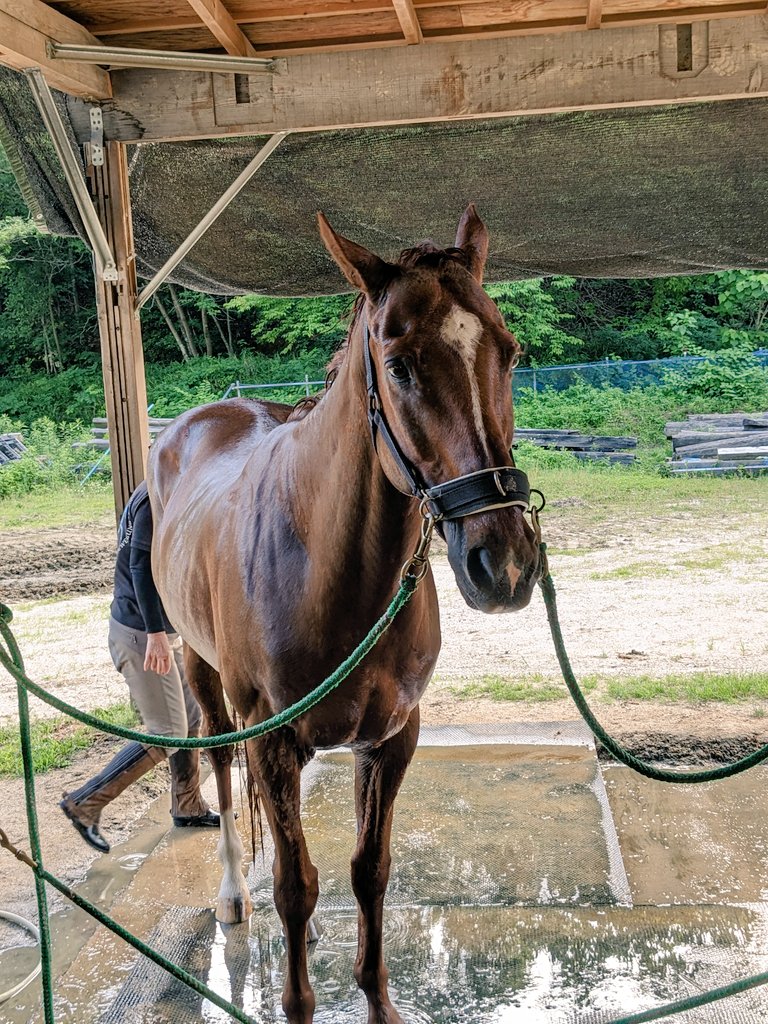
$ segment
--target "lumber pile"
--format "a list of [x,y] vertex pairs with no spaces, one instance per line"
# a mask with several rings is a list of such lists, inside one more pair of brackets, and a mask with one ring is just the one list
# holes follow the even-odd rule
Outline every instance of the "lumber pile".
[[14,461],[17,461],[27,450],[23,442],[21,433],[7,433],[5,434],[0,434],[0,467]]
[[[109,449],[107,421],[105,417],[97,417],[93,419],[91,431],[92,437],[90,441],[76,443],[73,447],[86,447],[95,449],[99,451],[105,451]],[[157,418],[149,417],[149,433],[151,441],[171,422],[171,418]]]
[[668,461],[672,474],[697,473],[721,475],[737,471],[754,474],[768,472],[768,412],[760,413],[692,414],[684,421],[671,421],[666,424],[665,435],[672,441],[673,457]]
[[515,441],[525,440],[544,448],[568,451],[577,458],[583,460],[602,460],[617,464],[629,464],[635,460],[635,452],[628,450],[637,448],[637,438],[631,437],[587,435],[575,430],[537,429],[515,428]]

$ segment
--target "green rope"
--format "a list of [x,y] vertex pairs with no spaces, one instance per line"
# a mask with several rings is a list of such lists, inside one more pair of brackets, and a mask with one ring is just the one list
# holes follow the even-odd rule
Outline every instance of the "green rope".
[[641,1024],[675,1014],[684,1012],[735,995],[739,994],[764,984],[768,983],[768,973],[763,973],[734,982],[722,987],[714,989],[698,995],[692,996],[660,1006],[612,1020],[607,1024]]
[[[606,732],[590,708],[575,677],[566,651],[557,613],[555,585],[548,571],[540,581],[550,628],[563,677],[571,696],[584,720],[599,742],[619,761],[640,774],[653,780],[681,784],[703,783],[731,777],[768,760],[768,744],[730,764],[707,770],[675,771],[656,767],[640,759],[628,751]],[[546,545],[542,543],[542,552],[546,555]]]
[[[77,906],[83,910],[116,935],[124,940],[140,953],[168,972],[175,978],[216,1005],[242,1024],[260,1024],[255,1019],[216,993],[197,978],[186,971],[131,933],[128,929],[116,922],[97,907],[47,871],[41,868],[36,871],[36,875],[49,883]],[[46,1017],[46,1024],[50,1018]],[[52,1015],[49,1021],[53,1022]]]
[[268,719],[251,727],[213,737],[176,737],[158,736],[116,726],[81,711],[48,693],[27,677],[21,652],[11,629],[12,611],[0,602],[0,634],[5,646],[0,643],[0,662],[16,680],[29,838],[33,858],[39,922],[41,970],[45,1024],[56,1024],[53,997],[51,940],[45,881],[50,884],[87,913],[180,981],[212,1002],[242,1024],[257,1024],[256,1021],[134,935],[45,869],[43,865],[35,796],[35,780],[31,741],[28,691],[62,712],[94,728],[149,745],[200,748],[228,745],[268,733],[300,717],[341,684],[373,648],[412,596],[419,582],[416,576],[406,573],[393,600],[365,638],[334,672],[302,699]]
[[233,744],[264,735],[289,723],[307,712],[344,681],[374,647],[400,611],[408,603],[420,580],[410,575],[405,575],[395,596],[386,610],[367,635],[337,669],[314,689],[293,705],[284,709],[268,719],[247,728],[211,737],[174,737],[150,734],[113,724],[82,711],[47,692],[27,677],[19,649],[9,625],[13,615],[8,607],[0,603],[0,635],[7,646],[7,651],[0,644],[0,662],[22,687],[59,711],[89,726],[114,735],[148,745],[181,748],[210,748]]
[[[36,890],[40,922],[43,999],[46,1024],[54,1024],[50,933],[44,881],[50,884],[102,924],[183,983],[218,1006],[243,1024],[257,1024],[253,1019],[135,936],[46,870],[42,864],[36,807],[27,690],[50,705],[86,724],[121,737],[153,745],[181,747],[210,747],[226,745],[264,734],[294,720],[314,706],[341,683],[370,651],[412,595],[419,580],[407,575],[390,605],[368,635],[335,671],[300,701],[267,720],[249,728],[214,737],[201,738],[155,736],[113,725],[82,712],[45,691],[26,676],[20,651],[9,625],[13,615],[8,607],[0,603],[0,634],[8,650],[0,646],[0,662],[17,681],[22,752],[30,842],[35,865]],[[595,736],[616,759],[641,774],[652,779],[676,783],[700,783],[733,776],[768,759],[768,744],[732,764],[705,771],[679,772],[656,768],[629,753],[604,730],[590,709],[576,681],[566,652],[557,614],[555,586],[548,571],[541,583],[547,615],[563,677],[580,713]],[[639,1024],[686,1011],[748,990],[768,982],[768,972],[743,979],[705,993],[613,1020],[610,1024]],[[541,544],[542,554],[546,559],[546,544]]]

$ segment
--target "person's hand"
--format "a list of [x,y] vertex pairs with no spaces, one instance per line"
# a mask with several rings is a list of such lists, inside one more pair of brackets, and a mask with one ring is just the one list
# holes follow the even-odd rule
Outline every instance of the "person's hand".
[[144,670],[154,672],[160,675],[165,675],[170,672],[173,656],[168,636],[165,632],[147,633],[147,645],[144,663]]

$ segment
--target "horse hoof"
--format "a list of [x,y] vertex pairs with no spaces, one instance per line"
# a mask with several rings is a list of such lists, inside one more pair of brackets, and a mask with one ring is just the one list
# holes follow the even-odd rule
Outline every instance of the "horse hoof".
[[253,909],[250,897],[246,895],[232,898],[222,898],[217,901],[216,910],[216,919],[223,924],[238,924],[247,922],[251,915]]

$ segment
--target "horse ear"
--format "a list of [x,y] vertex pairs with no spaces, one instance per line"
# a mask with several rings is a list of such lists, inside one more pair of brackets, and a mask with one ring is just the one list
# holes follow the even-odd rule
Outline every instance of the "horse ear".
[[385,289],[396,273],[396,268],[365,248],[335,232],[322,212],[317,213],[320,236],[326,248],[349,282],[356,288],[364,292],[370,297],[375,298]]
[[475,205],[471,203],[464,212],[458,225],[455,246],[463,251],[468,258],[468,269],[481,285],[489,247],[489,238],[487,228],[477,212]]

